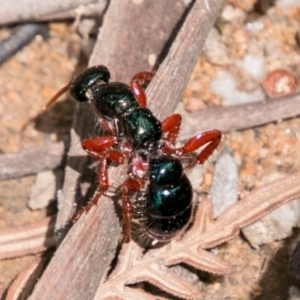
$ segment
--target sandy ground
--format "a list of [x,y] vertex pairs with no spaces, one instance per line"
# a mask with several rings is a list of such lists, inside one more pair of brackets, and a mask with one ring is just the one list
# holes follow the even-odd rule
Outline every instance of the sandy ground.
[[[52,109],[44,113],[40,109],[60,88],[68,82],[74,72],[82,63],[80,39],[70,24],[59,23],[50,25],[49,38],[45,40],[39,37],[0,67],[0,149],[3,154],[48,145],[53,142],[61,140],[68,143],[68,135],[71,124],[74,105],[63,96],[61,101]],[[183,99],[184,107],[190,111],[226,104],[223,99],[212,90],[210,84],[220,70],[229,71],[236,76],[237,89],[250,93],[258,87],[262,86],[264,76],[259,80],[243,72],[233,61],[241,60],[250,51],[248,45],[254,45],[251,51],[265,57],[265,72],[279,68],[289,69],[299,78],[300,72],[299,63],[300,47],[295,38],[300,22],[300,8],[292,8],[285,12],[280,9],[269,10],[263,15],[252,12],[253,4],[249,1],[242,7],[235,6],[238,10],[232,20],[221,20],[217,25],[221,34],[220,42],[225,46],[223,58],[217,65],[214,60],[219,58],[218,53],[209,55],[205,54],[201,57],[193,73]],[[200,278],[204,281],[207,299],[288,299],[290,286],[300,286],[299,282],[288,274],[289,247],[294,237],[261,246],[259,249],[254,249],[240,236],[215,250],[236,267],[237,272],[228,276],[218,277],[199,272]],[[298,153],[300,146],[300,118],[295,118],[290,120],[232,133],[226,134],[221,143],[231,148],[239,171],[239,183],[238,188],[241,198],[253,189],[282,175],[300,171],[300,161]],[[47,209],[32,211],[26,207],[31,187],[35,180],[35,175],[19,179],[0,182],[0,228],[41,219],[55,211],[54,203]],[[24,269],[36,256],[32,255],[13,259],[0,261],[0,282],[7,287],[20,271]],[[262,51],[270,38],[280,50],[275,57]],[[246,23],[261,22],[264,28],[254,35],[246,30]],[[206,175],[201,190],[208,190],[211,183],[211,175]],[[10,29],[0,29],[0,41],[10,34]],[[207,174],[212,174],[214,168],[210,166]],[[242,12],[245,17],[239,17]]]

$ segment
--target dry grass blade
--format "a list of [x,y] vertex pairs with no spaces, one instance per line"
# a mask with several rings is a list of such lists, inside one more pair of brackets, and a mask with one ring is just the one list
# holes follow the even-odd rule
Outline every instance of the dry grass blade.
[[[222,132],[228,132],[245,129],[266,124],[272,122],[276,122],[281,120],[298,116],[300,113],[300,93],[290,95],[274,99],[263,99],[260,101],[235,105],[223,107],[215,107],[190,113],[185,113],[188,115],[184,118],[185,126],[181,133],[181,138],[187,138],[196,132],[209,130],[212,128],[222,128]],[[203,120],[204,118],[206,122],[199,122],[199,120]]]
[[201,235],[201,241],[199,246],[204,249],[216,246],[237,236],[240,228],[247,226],[281,205],[300,196],[300,173],[295,173],[265,185],[254,191],[240,201],[230,207],[220,215],[210,228],[205,233]]
[[105,299],[109,297],[117,296],[123,299],[138,299],[134,297],[136,290],[128,288],[124,289],[124,286],[141,282],[146,281],[175,296],[185,299],[202,299],[201,293],[194,287],[169,271],[168,266],[184,263],[198,269],[217,274],[227,274],[233,272],[234,268],[213,254],[203,249],[214,247],[235,237],[241,228],[255,221],[272,210],[283,204],[300,196],[300,172],[275,181],[260,188],[254,191],[247,196],[230,207],[215,220],[212,217],[212,208],[209,198],[204,198],[198,207],[193,226],[185,236],[180,240],[174,240],[169,244],[161,248],[150,250],[144,254],[142,249],[132,242],[128,244],[124,244],[120,254],[119,261],[120,261],[106,282],[99,287],[96,299]]
[[0,283],[0,299],[2,299],[5,291],[5,286],[1,281]]
[[25,255],[41,252],[46,250],[55,246],[54,233],[54,229],[55,217],[51,217],[43,220],[32,223],[24,224],[20,226],[11,227],[5,228],[0,230],[0,259],[5,259]]
[[92,0],[88,1],[84,0],[72,0],[44,2],[37,2],[34,0],[26,0],[18,1],[4,0],[1,2],[0,23],[2,25],[12,23],[23,22],[35,20],[37,21],[45,19],[44,17],[50,14],[60,13],[66,11],[77,10],[77,13],[80,13],[80,7],[84,14],[85,10],[84,12],[84,8],[89,4],[96,4],[97,2],[101,4],[101,6],[105,6],[108,3],[104,0]]
[[0,180],[6,180],[20,177],[41,172],[47,170],[51,170],[57,167],[61,164],[65,147],[64,147],[63,143],[56,143],[37,149],[32,149],[23,151],[16,153],[9,153],[0,155]]
[[40,276],[44,266],[42,259],[38,259],[30,264],[30,265],[19,274],[10,287],[7,293],[6,300],[25,299],[27,299],[32,291],[33,288],[37,281],[39,276]]

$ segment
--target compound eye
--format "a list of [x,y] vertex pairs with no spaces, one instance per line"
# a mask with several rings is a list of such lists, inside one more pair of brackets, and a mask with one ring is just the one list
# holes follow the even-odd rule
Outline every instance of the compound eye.
[[99,65],[98,66],[94,66],[87,69],[77,76],[73,81],[70,87],[69,92],[70,96],[76,100],[82,102],[84,102],[90,100],[89,94],[88,91],[92,86],[100,84],[108,83],[108,82],[110,78],[110,73],[106,66]]

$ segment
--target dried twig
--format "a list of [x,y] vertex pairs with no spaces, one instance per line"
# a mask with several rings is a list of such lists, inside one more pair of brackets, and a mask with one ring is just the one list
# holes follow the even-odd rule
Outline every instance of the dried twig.
[[34,21],[56,21],[72,19],[79,20],[79,18],[83,18],[87,17],[94,18],[99,18],[104,12],[107,6],[108,2],[109,1],[103,0],[98,0],[97,2],[83,5],[74,8],[68,9],[61,11],[57,11],[46,14],[43,14],[37,17],[30,19],[29,20],[29,21],[33,20]]
[[34,149],[22,151],[23,152],[4,154],[0,155],[0,180],[5,180],[24,176],[34,174],[47,170],[51,170],[57,167],[61,164],[64,151],[64,147],[63,143],[55,143],[39,149]]
[[32,40],[39,34],[44,35],[46,34],[48,30],[46,25],[42,24],[27,24],[19,26],[18,26],[11,35],[0,43],[0,65],[16,53],[26,45]]
[[210,1],[204,0],[195,2],[174,42],[171,47],[167,56],[163,62],[146,92],[148,97],[149,107],[155,114],[158,118],[162,119],[174,112],[175,109],[182,98],[183,93],[191,74],[200,56],[201,52],[209,31],[213,25],[216,17],[222,5],[223,1]]
[[191,113],[185,113],[187,118],[184,118],[184,126],[180,137],[185,138],[190,136],[196,132],[200,132],[214,128],[218,128],[223,132],[228,132],[236,130],[240,130],[249,128],[294,117],[300,115],[300,93],[291,95],[275,99],[268,99],[261,101],[225,107],[221,107],[211,108]]
[[[48,1],[22,0],[19,1],[15,0],[1,0],[0,25],[3,25],[13,23],[39,21],[60,19],[63,17],[73,17],[74,13],[78,15],[93,15],[97,12],[103,12],[107,4],[107,0],[72,0],[58,1],[60,0]],[[54,15],[59,14],[56,16]]]
[[0,282],[0,299],[2,299],[4,295],[5,289],[6,288],[4,283]]
[[55,217],[54,217],[44,219],[44,220],[12,227],[4,228],[0,230],[0,259],[5,259],[25,255],[41,252],[46,250],[55,246],[54,235],[54,229]]
[[19,274],[10,287],[7,293],[6,300],[24,299],[28,299],[29,296],[32,291],[32,290],[38,279],[38,278],[41,274],[44,267],[44,263],[41,258],[33,262],[28,266]]

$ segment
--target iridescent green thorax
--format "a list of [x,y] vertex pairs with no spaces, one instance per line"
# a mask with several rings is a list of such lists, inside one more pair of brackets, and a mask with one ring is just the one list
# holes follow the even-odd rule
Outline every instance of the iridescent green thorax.
[[149,109],[141,107],[131,91],[129,86],[123,83],[114,82],[103,85],[97,85],[92,88],[93,98],[93,102],[96,112],[102,117],[108,119],[118,119],[121,124],[124,131],[123,133],[131,144],[134,149],[138,150],[145,150],[149,152],[157,149],[158,143],[162,136],[162,131],[161,124],[158,119],[155,118]]
[[158,143],[162,136],[162,131],[161,124],[153,115],[149,109],[140,107],[132,112],[125,118],[124,122],[126,133],[131,143],[135,149],[144,149],[150,152],[158,148]]

